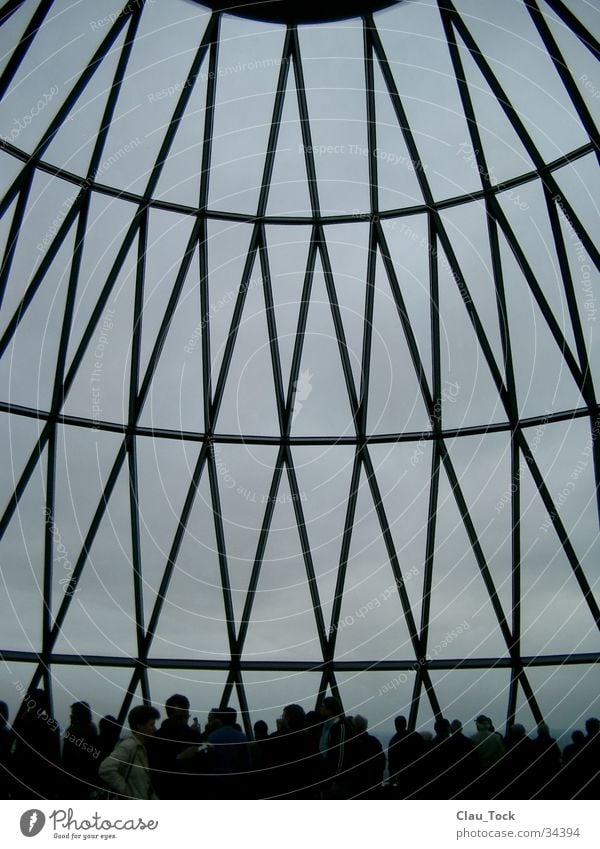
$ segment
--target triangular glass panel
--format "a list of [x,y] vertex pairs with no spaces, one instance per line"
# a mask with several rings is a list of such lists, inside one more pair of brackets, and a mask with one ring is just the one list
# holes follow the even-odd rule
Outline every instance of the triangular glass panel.
[[241,619],[250,578],[259,540],[260,532],[269,503],[269,495],[278,449],[273,446],[249,445],[218,443],[213,446],[219,486],[221,509],[228,561],[233,603],[236,621]]
[[[534,171],[534,166],[524,146],[490,87],[457,32],[456,39],[477,123],[487,167],[487,175],[493,185],[520,174]],[[463,141],[455,156],[463,159],[479,175],[479,169],[476,154],[470,141]]]
[[315,435],[353,435],[354,427],[334,323],[320,258],[317,257],[298,378],[295,382],[291,432],[293,436]]
[[[507,415],[467,309],[473,304],[470,294],[457,281],[452,273],[450,264],[444,252],[440,247],[438,258],[440,317],[441,392],[441,409],[444,428],[461,427],[506,420]],[[503,378],[504,372],[502,360],[495,359],[496,364]]]
[[[96,422],[103,420],[125,422],[128,418],[131,349],[131,331],[133,327],[137,253],[137,246],[135,238],[122,264],[101,314],[96,323],[78,366],[71,388],[64,405],[64,414],[84,416]],[[91,294],[86,300],[88,305],[92,299]],[[105,282],[104,278],[98,288],[102,288]]]
[[[81,97],[71,111],[68,118],[60,127],[53,137],[44,155],[45,160],[58,166],[63,170],[87,177],[91,159],[101,127],[108,98],[111,92],[115,73],[125,41],[125,34],[123,30],[114,43],[111,51],[100,64],[85,90],[85,95]],[[94,181],[102,184],[110,181],[107,177],[107,173],[114,163],[102,154],[97,169],[92,177]],[[126,155],[142,143],[138,139],[131,149],[122,151],[121,155]]]
[[[464,523],[456,503],[456,496],[451,487],[444,468],[440,472],[439,493],[428,640],[427,645],[427,657],[431,660],[464,657],[501,657],[507,655],[507,648],[495,612]],[[504,614],[509,614],[505,607]]]
[[52,615],[56,615],[65,596],[69,591],[73,572],[94,515],[100,502],[112,468],[123,441],[122,435],[84,428],[59,426],[56,433],[55,486],[55,504],[51,530],[53,547]]
[[418,432],[431,430],[431,424],[423,398],[423,393],[407,341],[405,332],[382,258],[379,254],[377,259],[373,317],[373,323],[368,400],[367,431],[371,433]]
[[311,206],[305,157],[316,157],[312,148],[306,152],[302,134],[293,66],[289,70],[270,186],[267,205],[267,215],[308,215],[311,211]]
[[[201,318],[198,272],[198,248],[194,248],[191,263],[156,364],[140,416],[140,423],[146,426],[198,432],[203,429],[203,385],[202,352],[200,336]],[[140,390],[151,365],[150,355],[158,338],[150,337],[150,328],[147,336],[149,361],[146,369],[140,372]],[[159,314],[158,309],[153,309],[149,317],[152,324],[158,324],[164,316]],[[168,276],[172,284],[179,268],[179,261]],[[146,328],[144,317],[142,338]]]
[[508,323],[510,328],[516,388],[520,416],[524,417],[579,407],[582,402],[581,395],[570,370],[527,283],[525,277],[504,237],[500,235],[500,247],[503,270],[506,279],[512,281],[506,292]]
[[[129,499],[128,472],[126,466],[121,471],[102,518],[93,542],[88,551],[84,567],[74,592],[70,594],[69,608],[54,647],[56,653],[105,655],[112,656],[136,656],[136,629],[134,595],[134,569],[132,555]],[[74,566],[79,552],[72,559]]]
[[[597,626],[559,538],[526,463],[521,461],[522,504],[526,506],[526,521],[521,522],[521,603],[522,627],[521,652],[525,655],[541,655],[559,653],[568,645],[570,652],[597,652],[600,648],[600,639]],[[573,488],[566,481],[554,507],[560,512],[565,507]],[[589,582],[593,584],[595,559],[584,572]]]
[[224,601],[207,467],[205,466],[197,489],[193,506],[165,597],[157,599],[157,604],[161,605],[160,613],[150,649],[151,657],[204,658],[216,660],[229,659],[226,615]]
[[339,624],[332,623],[336,636],[336,660],[343,661],[387,659],[404,659],[414,657],[414,650],[399,594],[399,590],[386,547],[380,523],[364,471],[361,475],[361,481],[349,554]]
[[[221,407],[216,425],[219,431],[227,433],[258,434],[273,435],[279,431],[272,362],[262,285],[249,285],[225,387]],[[259,271],[255,264],[255,275]]]
[[330,625],[344,529],[355,454],[355,449],[350,446],[299,446],[294,446],[292,454],[306,529],[311,546],[312,556],[325,622]]
[[[25,214],[20,223],[20,230],[3,301],[2,317],[0,327],[3,333],[16,311],[36,272],[73,204],[77,194],[73,187],[59,180],[55,180],[43,173],[38,172],[34,178],[28,198]],[[55,272],[57,268],[68,277],[69,260],[63,246],[55,259],[51,268],[47,274],[54,275],[54,281],[60,279]],[[17,199],[5,215],[6,228],[4,245],[6,245],[10,227],[12,223],[12,212],[16,209]],[[62,245],[69,244],[71,252],[74,241],[74,222]],[[49,289],[55,289],[56,281],[50,284]],[[40,286],[46,287],[48,276]]]
[[42,627],[44,564],[44,540],[46,516],[46,504],[44,495],[47,455],[44,451],[39,461],[0,542],[0,561],[2,565],[0,576],[0,643],[7,649],[38,652],[42,647]]
[[285,658],[300,660],[317,660],[322,658],[316,623],[292,500],[292,496],[286,477],[280,485],[252,609],[244,651],[244,659],[249,660],[281,661]]
[[283,383],[286,390],[289,385],[291,366],[302,299],[303,288],[306,274],[311,230],[307,227],[270,226],[265,229],[272,284],[273,299],[278,333],[278,343],[280,355]]
[[138,480],[138,509],[143,580],[144,606],[146,611],[153,610],[160,584],[179,525],[182,511],[200,449],[200,444],[166,439],[153,439],[140,437],[136,441]]
[[[7,398],[11,403],[45,409],[51,406],[60,339],[60,332],[63,322],[75,234],[75,225],[72,226],[54,260],[44,277],[20,323],[0,362],[0,381],[4,384]],[[18,275],[18,267],[13,266],[13,273]]]
[[[377,146],[374,152],[377,163],[377,173],[379,206],[382,210],[424,205],[425,201],[419,182],[417,172],[423,170],[423,165],[419,160],[415,161],[409,152],[378,62],[374,62],[376,129]],[[363,156],[368,157],[368,148],[364,148]]]

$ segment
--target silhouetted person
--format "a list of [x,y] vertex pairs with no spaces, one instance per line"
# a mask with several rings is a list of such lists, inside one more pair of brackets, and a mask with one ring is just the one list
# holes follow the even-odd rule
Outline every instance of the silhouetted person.
[[460,720],[456,719],[450,723],[450,737],[448,741],[449,752],[452,765],[451,774],[447,783],[448,792],[444,798],[478,798],[474,785],[477,774],[477,761],[474,742],[463,733],[463,727]]
[[526,731],[523,725],[516,723],[509,730],[504,740],[505,752],[498,768],[498,796],[507,799],[530,799],[535,789],[535,754],[533,741],[526,735]]
[[348,724],[341,704],[337,698],[330,696],[323,699],[319,712],[323,722],[319,745],[319,750],[323,758],[324,786],[323,794],[327,798],[343,799],[348,798],[351,790],[346,761],[346,745],[348,737]]
[[561,765],[561,754],[556,740],[550,736],[548,725],[542,722],[538,725],[537,736],[533,741],[534,754],[533,771],[532,779],[534,792],[531,794],[536,798],[555,798],[557,794],[557,779]]
[[21,710],[14,723],[14,745],[12,757],[14,780],[13,798],[25,799],[36,798],[52,799],[59,797],[62,784],[60,766],[60,731],[57,721],[51,716],[48,700],[43,690],[32,690],[25,696]]
[[566,745],[563,751],[563,763],[566,767],[573,757],[574,759],[583,749],[585,742],[585,734],[580,730],[576,730],[572,732],[571,737],[572,742]]
[[0,799],[8,799],[11,790],[10,769],[10,764],[9,764],[12,746],[12,734],[8,724],[9,711],[6,702],[0,700]]
[[83,701],[71,704],[70,724],[65,733],[63,740],[62,760],[64,773],[62,794],[64,798],[81,799],[87,799],[95,786],[100,753],[97,729],[92,720],[92,713],[88,703]]
[[452,762],[452,750],[448,744],[450,740],[450,722],[444,718],[439,718],[434,725],[435,735],[423,759],[421,772],[422,782],[420,798],[433,799],[444,799],[452,795],[450,788],[450,769]]
[[127,716],[132,735],[118,742],[111,754],[101,763],[98,773],[100,778],[113,793],[123,798],[144,799],[148,800],[157,798],[151,779],[147,747],[156,730],[156,722],[160,717],[158,710],[150,705],[140,705],[133,708]]
[[100,753],[98,759],[99,763],[110,755],[120,739],[121,731],[121,727],[116,718],[112,715],[108,715],[99,720],[98,748]]
[[368,722],[366,718],[360,715],[355,715],[351,724],[352,735],[346,744],[349,751],[350,789],[352,798],[379,798],[386,764],[386,760],[381,743],[377,738],[368,733]]
[[408,732],[407,723],[405,716],[400,716],[395,719],[396,734],[391,738],[388,750],[388,769],[394,793],[401,798],[407,798],[417,791],[421,783],[421,772],[422,760],[425,750],[424,740],[418,732]]
[[589,718],[586,722],[586,735],[583,748],[576,761],[579,765],[579,781],[577,787],[576,797],[584,799],[597,799],[600,794],[600,721],[596,718]]
[[505,750],[502,739],[493,729],[493,725],[490,719],[483,715],[479,715],[476,720],[476,732],[471,738],[475,745],[475,749],[479,767],[478,791],[479,797],[485,799],[494,797],[497,788],[499,779],[498,766],[504,756]]
[[198,798],[202,796],[201,788],[202,778],[195,779],[204,772],[206,759],[197,751],[204,738],[201,732],[190,727],[190,703],[186,695],[174,694],[165,701],[165,709],[167,716],[154,736],[149,747],[150,764],[153,771],[153,783],[160,799],[181,799]]
[[247,785],[251,763],[248,739],[236,723],[237,713],[233,707],[225,707],[217,712],[214,719],[220,725],[208,735],[208,742],[211,747],[211,751],[214,772],[210,794],[212,798],[240,799],[249,797],[250,792]]
[[279,798],[308,799],[320,799],[319,780],[322,776],[322,760],[314,735],[309,734],[306,729],[306,716],[302,706],[292,703],[284,708],[277,732],[268,739],[268,753],[271,767],[269,771],[269,796]]

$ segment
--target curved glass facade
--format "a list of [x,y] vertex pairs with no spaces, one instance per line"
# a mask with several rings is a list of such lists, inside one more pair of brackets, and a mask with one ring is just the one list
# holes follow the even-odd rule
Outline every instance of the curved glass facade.
[[317,25],[264,23],[212,11],[187,0],[101,4],[55,3],[10,3],[1,25],[2,234],[1,417],[5,469],[1,520],[0,689],[13,706],[32,683],[51,690],[58,715],[76,698],[87,698],[98,712],[125,715],[132,702],[186,691],[198,711],[225,702],[240,707],[247,729],[259,715],[272,720],[290,700],[309,707],[329,692],[383,730],[399,712],[420,728],[442,714],[468,721],[483,711],[501,722],[545,720],[561,730],[599,710],[599,409],[596,397],[598,286],[597,54],[592,6],[575,0],[401,2],[372,15]]

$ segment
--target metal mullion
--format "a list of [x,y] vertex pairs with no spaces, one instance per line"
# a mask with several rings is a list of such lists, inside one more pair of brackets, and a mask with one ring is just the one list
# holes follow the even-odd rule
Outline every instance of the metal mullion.
[[310,126],[310,122],[298,36],[296,24],[291,24],[288,29],[290,36],[290,52],[294,67],[295,80],[302,138],[304,147],[305,166],[307,171],[307,178],[313,219],[320,217],[320,207],[318,193],[318,187]]
[[[183,216],[198,217],[198,207],[156,198],[148,198],[127,190],[92,181],[89,185],[95,193],[136,205],[145,205],[158,210],[177,213]],[[496,194],[531,183],[545,174],[551,173],[594,152],[594,146],[588,142],[545,164],[542,175],[537,168],[491,186],[490,192]],[[423,204],[383,210],[379,213],[380,220],[389,220],[426,213],[433,209],[440,211],[454,208],[473,201],[485,199],[486,192],[481,189],[427,204]],[[82,176],[30,155],[0,137],[0,148],[13,157],[30,164],[39,172],[59,177],[64,181],[80,187],[89,183]],[[205,211],[206,217],[212,220],[239,223],[257,223],[257,214],[213,209]],[[308,215],[287,216],[275,214],[261,218],[263,223],[283,226],[314,225],[315,218]],[[356,214],[340,214],[322,215],[317,219],[325,226],[356,222]],[[586,247],[596,263],[600,265],[599,254],[592,241],[586,233]],[[569,216],[576,220],[579,228],[583,231],[583,225],[570,211]],[[7,207],[0,204],[0,210],[3,215]],[[369,220],[369,215],[365,212],[365,218]],[[565,204],[565,210],[571,209]]]
[[132,553],[134,610],[135,620],[136,641],[138,658],[142,663],[145,658],[143,653],[145,632],[144,627],[144,609],[142,584],[143,580],[140,535],[139,508],[139,486],[137,466],[137,451],[134,435],[126,435],[126,445],[128,464],[130,519]]
[[17,10],[24,4],[25,0],[7,0],[7,1],[0,11],[0,26],[4,25]]
[[231,696],[233,690],[235,677],[233,672],[230,667],[224,688],[219,705],[219,708],[222,709],[228,706]]
[[[600,415],[600,405],[586,406],[547,414],[522,418],[515,423],[508,420],[493,423],[449,428],[440,431],[440,436],[446,439],[508,432],[514,430],[515,425],[524,430],[549,423],[571,422],[577,419]],[[354,446],[364,444],[374,445],[415,442],[421,439],[432,442],[438,435],[433,431],[410,431],[382,434],[369,434],[365,438],[326,436],[308,437],[300,436],[286,438],[291,446]],[[0,411],[21,417],[46,422],[55,421],[60,424],[122,435],[128,431],[128,424],[121,422],[99,421],[89,418],[60,414],[0,401]],[[137,425],[134,430],[137,436],[192,442],[204,442],[207,437],[203,431],[193,431]],[[280,446],[281,437],[269,435],[260,436],[229,433],[216,433],[211,437],[215,443],[242,445],[265,445]],[[42,450],[47,437],[43,438],[41,446]],[[16,486],[21,490],[22,483]]]
[[210,325],[210,302],[208,248],[208,222],[205,214],[208,206],[209,192],[209,176],[212,146],[216,93],[216,80],[218,73],[218,39],[214,39],[210,47],[209,66],[204,127],[199,200],[199,209],[202,214],[198,257],[199,263],[202,366],[204,427],[206,434],[213,430],[210,415],[212,397]]
[[435,546],[438,499],[439,489],[440,454],[437,439],[433,445],[431,466],[430,487],[427,520],[427,530],[421,613],[421,625],[419,637],[420,647],[419,657],[426,657],[430,619],[431,598],[433,577]]
[[243,647],[248,631],[253,603],[257,587],[273,515],[278,491],[285,461],[285,446],[280,445],[276,461],[258,542],[254,561],[247,591],[236,643],[236,655],[242,657]]
[[535,0],[525,0],[525,4],[537,30],[572,102],[582,124],[586,130],[592,142],[597,146],[598,142],[598,132],[592,117],[562,55],[559,47],[540,9]]
[[[203,219],[197,218],[194,224],[170,295],[160,327],[149,358],[148,363],[139,391],[135,400],[135,419],[139,418],[142,409],[158,364],[159,359],[167,337],[172,320],[192,262],[194,252],[198,244]],[[141,221],[145,220],[146,210],[144,210]]]
[[175,565],[193,506],[202,472],[209,453],[209,442],[204,442],[201,449],[193,472],[184,503],[178,522],[174,538],[168,556],[167,563],[165,567],[145,635],[143,657],[148,656],[151,643],[155,633]]
[[110,49],[124,27],[130,15],[140,15],[144,0],[139,0],[136,11],[132,11],[129,4],[125,6],[123,11],[128,10],[126,14],[121,13],[115,19],[109,31],[81,74],[68,95],[54,118],[31,154],[31,158],[21,172],[15,179],[5,195],[0,208],[0,217],[3,213],[6,206],[11,202],[25,177],[26,170],[35,166],[32,160],[42,156],[58,131],[64,123],[67,116],[108,54]]
[[139,382],[141,351],[143,313],[144,303],[145,273],[145,266],[147,251],[149,210],[145,209],[141,217],[138,238],[138,250],[136,266],[136,279],[135,283],[131,354],[130,378],[129,383],[128,428],[134,428],[137,418],[137,398]]
[[600,610],[568,535],[544,481],[543,477],[521,429],[517,429],[517,436],[522,454],[529,468],[533,479],[555,529],[574,574],[596,624],[600,627]]
[[238,669],[235,674],[235,686],[243,722],[245,733],[249,740],[253,740],[253,730],[249,708],[242,676]]
[[50,432],[47,449],[46,486],[46,496],[44,534],[43,583],[42,632],[42,657],[45,665],[48,665],[51,652],[52,604],[54,545],[54,536],[52,532],[55,521],[56,479],[56,425],[54,424]]
[[294,347],[290,371],[290,376],[285,404],[285,426],[284,437],[289,440],[295,391],[301,362],[310,302],[316,257],[318,248],[316,238],[316,228],[313,228],[310,241],[300,306],[296,331],[294,339]]
[[[134,605],[135,615],[136,639],[138,658],[143,659],[144,638],[145,634],[144,623],[144,612],[142,582],[142,567],[139,513],[139,487],[137,467],[137,448],[135,435],[130,432],[126,437],[129,473],[130,524],[131,531]],[[128,426],[132,429],[136,420],[136,402],[140,365],[145,275],[145,264],[148,234],[148,209],[141,215],[138,239],[138,250],[134,299],[129,392]],[[144,693],[148,688],[147,676],[145,671],[142,678]]]
[[307,577],[309,591],[313,608],[320,645],[324,660],[332,660],[328,656],[328,642],[326,634],[326,629],[310,545],[297,479],[291,452],[288,445],[284,446],[287,472],[291,495]]
[[595,402],[590,399],[585,379],[580,366],[572,352],[540,286],[510,225],[496,198],[490,198],[489,203],[494,218],[502,230],[505,237],[525,278],[531,292],[534,297],[550,331],[581,393],[588,404]]
[[[374,217],[369,223],[369,252],[365,298],[365,316],[364,320],[361,383],[359,398],[359,433],[364,436],[367,428],[367,409],[372,337],[372,322],[374,302],[374,288],[377,242]],[[369,187],[371,215],[376,216],[379,210],[378,185],[378,163],[375,154],[377,146],[376,123],[376,108],[374,92],[373,47],[368,33],[369,23],[366,16],[363,20],[363,39],[364,53],[368,147]]]
[[484,555],[455,471],[453,464],[444,441],[439,441],[441,456],[452,491],[470,542],[471,547],[481,574],[507,648],[509,652],[513,639],[511,632]]
[[45,276],[68,235],[75,220],[80,211],[83,201],[84,191],[82,191],[69,209],[56,235],[34,274],[32,279],[19,303],[0,340],[0,358],[4,355],[16,331],[32,301],[43,281]]
[[258,225],[259,233],[258,251],[263,282],[263,292],[265,304],[265,311],[269,341],[269,350],[272,368],[279,426],[282,438],[285,432],[285,409],[284,391],[275,312],[271,277],[264,228],[262,224]]
[[567,26],[576,36],[593,54],[597,60],[600,60],[600,44],[587,29],[571,11],[561,0],[546,0],[546,4],[557,14]]
[[[53,4],[53,0],[41,0],[11,56],[0,78],[0,99],[4,98],[6,93],[30,47],[34,37],[51,8]],[[0,13],[5,17],[7,9],[11,4],[8,2]],[[23,0],[21,2],[13,4],[16,7],[9,13],[11,14],[22,4]],[[5,23],[8,18],[4,17],[1,23]]]
[[328,297],[343,371],[348,394],[348,398],[356,431],[358,432],[358,423],[357,418],[359,406],[348,350],[343,323],[341,316],[330,260],[324,234],[322,227],[318,223],[317,227],[318,237],[318,244]]
[[204,430],[206,434],[212,433],[212,423],[210,414],[212,402],[211,344],[210,325],[210,305],[207,219],[203,215],[199,237],[199,249],[198,253],[201,326],[202,373],[203,393],[203,408]]
[[288,77],[290,60],[292,53],[292,33],[289,26],[286,31],[278,80],[271,121],[265,161],[257,210],[257,217],[262,218],[266,215],[266,211],[274,164],[283,111],[284,100]]
[[255,263],[259,240],[258,225],[255,224],[249,246],[234,309],[215,390],[211,406],[210,417],[213,428],[216,421],[224,392],[226,380],[233,356],[233,351],[237,337],[251,275]]
[[510,728],[514,722],[521,665],[520,661],[521,637],[521,550],[520,523],[521,519],[520,464],[520,455],[518,442],[514,431],[511,437],[511,599],[512,617],[511,628],[513,637],[510,652],[512,660],[518,659],[518,665],[512,665],[507,716],[507,727]]
[[407,725],[410,732],[414,731],[417,723],[422,685],[421,667],[419,667],[416,671],[411,699],[411,703]]
[[357,502],[363,451],[362,447],[357,446],[354,459],[344,527],[343,531],[335,593],[332,608],[328,656],[333,660],[335,653],[335,646],[344,593],[345,580]]
[[[551,189],[555,195],[560,195],[559,187],[528,132],[502,87],[470,33],[465,23],[453,5],[452,0],[438,0],[442,16],[446,12],[451,16],[452,24],[459,32],[470,54],[497,100],[539,173],[541,178]],[[595,260],[598,264],[599,255],[577,217],[573,216],[572,223],[581,239],[586,239],[586,247],[588,242],[592,245]]]
[[375,282],[377,251],[377,223],[371,222],[369,226],[369,251],[365,292],[365,305],[363,335],[363,342],[361,358],[362,365],[361,370],[361,380],[357,418],[358,430],[360,437],[364,438],[367,432],[368,412],[368,402],[372,345],[372,334],[375,288]]
[[[88,557],[89,552],[107,507],[126,455],[125,442],[123,442],[120,448],[110,473],[78,557],[71,577],[48,637],[47,646],[48,652],[52,652],[70,605],[75,595],[78,582]],[[35,687],[42,670],[39,666],[33,677],[30,687]]]
[[[241,661],[239,666],[242,671],[285,671],[322,673],[332,669],[338,672],[373,672],[414,671],[414,659],[403,660],[338,661],[331,664],[323,661],[299,661],[295,660],[281,661],[256,660]],[[600,652],[575,652],[566,654],[522,656],[522,668],[544,668],[550,666],[600,666]],[[448,671],[460,669],[476,670],[511,669],[514,664],[509,656],[500,657],[435,659],[428,661],[427,666],[434,671]],[[90,666],[124,668],[133,668],[140,663],[136,657],[101,655],[52,653],[51,660],[53,664],[72,666]],[[207,670],[229,672],[231,661],[202,658],[156,658],[146,660],[147,669]],[[39,664],[41,660],[41,652],[12,650],[0,650],[0,659],[6,662]]]
[[28,173],[28,177],[22,186],[19,192],[19,196],[12,219],[11,226],[5,250],[3,256],[0,272],[0,307],[1,307],[6,290],[12,264],[20,235],[22,224],[25,218],[25,213],[35,171],[31,170]]
[[231,658],[234,659],[236,641],[235,620],[228,566],[222,512],[219,493],[217,470],[214,455],[214,446],[210,443],[207,460],[212,510],[213,515],[221,583],[226,621],[226,627]]

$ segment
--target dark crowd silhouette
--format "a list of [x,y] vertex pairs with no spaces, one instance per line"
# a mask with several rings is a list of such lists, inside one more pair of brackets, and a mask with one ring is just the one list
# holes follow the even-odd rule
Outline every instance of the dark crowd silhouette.
[[600,791],[600,719],[588,718],[584,730],[576,729],[562,752],[545,723],[540,723],[533,738],[521,724],[513,724],[505,736],[496,731],[490,718],[480,714],[467,732],[459,720],[437,719],[433,733],[411,730],[404,715],[395,718],[395,731],[385,752],[379,739],[368,732],[368,720],[362,715],[346,716],[337,698],[324,697],[317,710],[306,712],[299,704],[286,705],[272,733],[262,719],[255,723],[251,740],[238,723],[236,710],[229,706],[210,709],[204,729],[191,715],[188,697],[175,693],[165,703],[166,718],[160,723],[160,712],[149,704],[135,706],[128,714],[129,733],[125,733],[114,716],[103,717],[96,726],[90,705],[82,700],[71,705],[69,726],[62,736],[43,689],[28,692],[11,728],[7,704],[0,701],[0,798],[11,799],[362,799],[597,799]]

